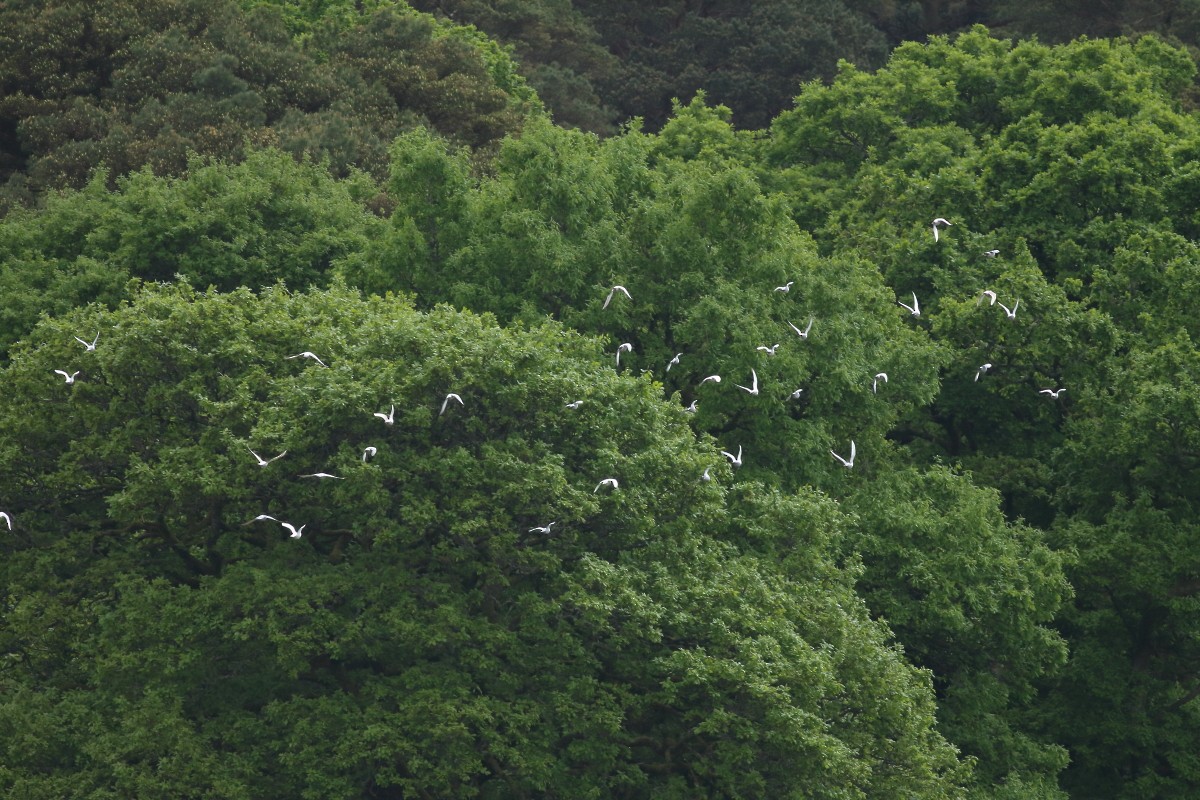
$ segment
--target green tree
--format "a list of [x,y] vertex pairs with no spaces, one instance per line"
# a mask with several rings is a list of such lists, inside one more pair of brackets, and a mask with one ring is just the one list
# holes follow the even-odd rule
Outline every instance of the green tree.
[[911,661],[932,671],[937,691],[940,730],[966,754],[977,759],[973,796],[981,798],[1062,798],[1057,779],[1069,759],[1064,737],[1049,738],[1035,724],[1037,688],[1047,675],[1056,675],[1066,659],[1066,645],[1051,623],[1072,593],[1063,571],[1062,556],[1047,548],[1042,531],[1005,521],[995,491],[978,487],[966,476],[938,466],[923,471],[912,468],[876,472],[868,485],[848,496],[842,505],[857,521],[844,549],[862,554],[864,570],[857,587],[873,613],[889,623]]
[[0,9],[0,178],[7,182],[0,208],[34,200],[47,188],[82,187],[97,167],[105,166],[112,180],[147,165],[158,175],[182,174],[194,154],[237,161],[256,146],[271,145],[327,163],[335,175],[346,176],[356,169],[386,178],[388,144],[400,133],[426,123],[458,142],[480,150],[482,160],[495,141],[540,107],[535,94],[517,74],[509,56],[477,31],[440,23],[405,6],[383,8],[370,15],[330,19],[302,44],[291,37],[276,9],[262,7],[244,15],[234,4],[168,0],[132,4],[125,0],[106,0],[96,3],[11,3]]
[[1167,0],[1163,2],[1148,2],[1144,0],[1126,0],[1120,3],[1088,4],[1075,0],[1047,0],[1036,3],[1022,3],[1011,0],[993,0],[987,16],[1006,31],[1036,37],[1045,42],[1063,42],[1083,36],[1098,38],[1153,33],[1179,41],[1193,47],[1200,42],[1200,9],[1187,0]]
[[575,4],[564,0],[507,0],[503,2],[482,2],[478,0],[413,0],[414,7],[463,24],[476,26],[497,41],[513,48],[523,74],[552,112],[558,124],[603,134],[616,132],[617,112],[610,102],[601,100],[595,83],[605,75],[620,68],[617,57],[602,45],[594,25]]
[[[1063,622],[1074,650],[1048,707],[1048,724],[1075,755],[1066,783],[1078,796],[1183,798],[1192,795],[1200,782],[1194,759],[1200,689],[1196,644],[1200,621],[1196,606],[1200,555],[1196,547],[1196,486],[1200,431],[1195,422],[1197,350],[1193,339],[1182,329],[1161,345],[1136,346],[1105,388],[1082,396],[1068,426],[1070,436],[1056,462],[1061,474],[1060,502],[1067,521],[1058,533],[1062,548],[1076,554],[1069,569],[1080,598]],[[1067,716],[1078,724],[1063,725]]]
[[335,181],[322,166],[297,162],[280,151],[257,151],[237,166],[193,160],[187,178],[161,178],[144,169],[117,181],[116,190],[106,188],[106,175],[99,172],[85,189],[52,197],[40,211],[19,211],[0,221],[0,258],[6,266],[0,277],[0,350],[4,351],[29,331],[42,313],[60,314],[94,301],[112,307],[126,297],[129,281],[170,281],[179,276],[196,284],[227,290],[242,286],[260,288],[282,280],[296,286],[328,285],[333,264],[364,247],[386,225],[364,207],[377,189],[361,175],[354,181]]
[[802,81],[829,75],[840,57],[871,67],[882,63],[886,56],[885,38],[865,17],[838,0],[811,0],[804,3],[776,1],[748,4],[731,2],[627,4],[605,0],[582,0],[576,4],[600,34],[601,42],[621,59],[618,68],[594,79],[603,100],[615,106],[623,117],[643,116],[648,127],[656,131],[668,118],[672,99],[688,100],[699,90],[705,90],[714,101],[732,107],[740,127],[763,128],[781,109],[786,108]]
[[[373,290],[414,291],[422,308],[445,302],[532,324],[548,313],[576,330],[605,336],[614,352],[622,342],[633,346],[622,368],[651,371],[685,406],[698,399],[697,426],[736,450],[737,443],[757,453],[749,464],[785,486],[841,481],[827,448],[855,436],[864,447],[884,434],[900,414],[933,398],[940,355],[921,331],[904,324],[873,266],[849,258],[832,265],[820,258],[810,238],[797,230],[779,197],[763,193],[752,171],[740,164],[750,145],[735,134],[721,112],[694,102],[657,137],[635,131],[605,140],[538,122],[527,127],[520,138],[506,141],[495,162],[496,176],[469,187],[450,154],[418,136],[398,143],[393,190],[399,204],[391,239],[381,240],[346,265],[346,279],[359,286],[367,275]],[[871,393],[872,375],[888,370],[907,374],[887,395]],[[763,398],[744,396],[732,384],[751,384],[751,370],[761,376]],[[801,340],[788,324],[804,325],[812,317],[817,332],[810,340]],[[605,302],[613,285],[623,285],[631,295]],[[799,385],[811,393],[798,402],[782,403]],[[703,377],[720,373],[727,384],[703,386]],[[680,352],[682,361],[671,373],[665,367]],[[773,358],[757,349],[781,344]],[[773,291],[792,280],[790,295]]]
[[[394,191],[404,211],[393,223],[394,237],[367,248],[348,280],[367,275],[414,294],[422,307],[447,301],[532,325],[549,313],[574,329],[603,336],[614,368],[618,344],[629,343],[618,370],[651,373],[675,402],[695,408],[691,423],[730,453],[744,452],[736,480],[758,480],[790,492],[820,489],[856,508],[855,521],[839,552],[866,565],[860,585],[876,614],[904,613],[898,636],[916,662],[933,670],[951,740],[982,759],[979,789],[1000,782],[1051,798],[1063,755],[1034,736],[1026,716],[1033,681],[1062,664],[1062,641],[1046,627],[1067,594],[1059,561],[1047,549],[1038,530],[1004,524],[997,496],[925,468],[931,451],[917,441],[922,411],[938,396],[940,373],[956,357],[898,308],[876,265],[850,252],[823,258],[812,238],[797,229],[783,195],[765,192],[754,171],[755,140],[732,129],[728,110],[697,101],[682,107],[657,136],[634,130],[605,140],[535,122],[501,148],[494,176],[469,187],[449,150],[415,138],[397,147]],[[926,544],[944,555],[930,559],[917,547],[897,550],[887,534],[894,516],[872,499],[887,482],[896,482],[887,496],[929,498],[910,524],[917,530],[938,530]],[[961,566],[981,556],[981,541],[997,563],[962,576]],[[964,637],[975,637],[973,661],[944,651]],[[860,458],[849,473],[829,453],[846,452],[852,439]],[[930,595],[923,581],[953,588]],[[971,724],[972,714],[985,714],[989,725]],[[1020,562],[1039,563],[1037,571],[1021,572]],[[370,270],[379,264],[392,265],[386,275]],[[963,503],[975,513],[954,515]]]
[[658,130],[670,117],[673,100],[690,100],[699,90],[733,109],[739,127],[764,128],[773,116],[788,105],[802,81],[829,75],[840,57],[869,67],[885,61],[887,40],[858,3],[838,0],[762,0],[751,4],[731,2],[658,2],[634,4],[607,0],[506,0],[498,3],[475,0],[414,0],[412,5],[480,28],[496,39],[514,47],[525,74],[561,124],[600,133],[612,133],[615,125],[639,117],[650,130]]
[[[831,254],[850,253],[873,260],[896,293],[918,291],[931,336],[950,353],[936,401],[903,420],[900,437],[920,460],[947,459],[1000,492],[1009,517],[1044,529],[1064,559],[1076,594],[1057,622],[1073,653],[1060,676],[1036,679],[1043,692],[1025,715],[1033,727],[1070,749],[1072,761],[1062,783],[1075,797],[1184,797],[1196,794],[1194,656],[1186,644],[1195,626],[1192,431],[1189,391],[1193,352],[1196,254],[1193,194],[1196,117],[1182,108],[1196,69],[1188,55],[1152,37],[1107,41],[1082,40],[1061,46],[997,40],[977,28],[964,35],[898,47],[887,67],[872,76],[846,65],[831,86],[811,84],[776,122],[762,152],[772,168],[761,180],[788,195],[795,216]],[[954,222],[935,243],[929,225],[939,215]]]
[[[4,612],[0,619],[0,784],[8,795],[102,797],[120,794],[227,797],[588,796],[959,797],[964,768],[935,730],[928,677],[908,666],[853,593],[852,575],[833,564],[845,520],[834,503],[812,491],[786,496],[748,481],[728,490],[697,476],[720,458],[650,380],[615,375],[598,343],[548,324],[524,331],[502,330],[485,318],[441,308],[424,315],[390,299],[362,300],[350,291],[201,294],[169,287],[147,291],[115,311],[86,308],[37,326],[0,375],[1,471],[13,527],[0,538]],[[97,350],[81,353],[71,336],[99,327]],[[67,363],[82,373],[66,386],[51,371]],[[297,540],[262,513],[304,528]],[[465,404],[438,411],[448,391],[460,393]],[[283,458],[257,467],[248,449]],[[328,365],[290,357],[309,348]],[[372,415],[395,405],[393,426]],[[595,485],[607,476],[620,479],[612,491]]]

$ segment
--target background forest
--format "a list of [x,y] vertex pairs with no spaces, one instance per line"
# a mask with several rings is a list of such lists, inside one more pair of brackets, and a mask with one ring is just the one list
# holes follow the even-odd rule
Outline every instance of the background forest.
[[0,793],[11,798],[951,798],[1003,800],[1200,797],[1200,521],[1200,120],[1195,109],[1200,3],[1174,2],[787,0],[619,3],[596,0],[412,1],[11,0],[0,4],[0,512]]

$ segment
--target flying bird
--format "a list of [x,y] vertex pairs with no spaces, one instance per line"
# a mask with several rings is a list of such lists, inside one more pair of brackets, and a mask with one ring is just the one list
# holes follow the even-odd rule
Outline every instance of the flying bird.
[[738,388],[742,389],[751,395],[755,396],[759,395],[759,390],[756,372],[752,367],[752,387],[746,387],[741,385],[735,384]]
[[12,530],[13,525],[12,520],[10,516],[7,512],[0,512],[0,516],[6,523],[9,530]]
[[76,381],[76,376],[81,373],[79,371],[69,374],[65,371],[56,369],[54,372],[63,376],[66,384],[72,384]]
[[394,405],[391,405],[390,410],[387,414],[380,412],[375,412],[373,415],[383,420],[386,425],[390,426],[394,424],[394,413],[395,409]]
[[545,534],[550,534],[552,526],[557,522],[551,522],[544,526],[536,526],[530,529],[529,528],[529,532],[539,532]]
[[701,477],[704,482],[711,482],[710,467],[706,467]]
[[440,416],[445,413],[447,407],[451,399],[453,399],[459,402],[460,406],[465,406],[465,405],[461,397],[455,393],[450,393],[446,395],[439,413]]
[[920,311],[919,303],[914,291],[912,295],[914,301],[912,307],[900,301],[896,302],[910,312],[912,316],[919,317],[921,312]]
[[842,457],[834,451],[830,450],[830,453],[847,468],[851,468],[853,467],[856,454],[856,448],[854,440],[851,441],[850,456],[848,460]]
[[1018,306],[1019,306],[1019,298],[1014,304],[1012,308],[1010,309],[1002,303],[998,303],[1005,312],[1008,319],[1015,319]]
[[598,483],[593,493],[597,493],[601,487],[608,487],[616,491],[619,487],[617,479],[613,478],[606,478]]
[[317,354],[309,350],[305,350],[304,353],[297,353],[294,355],[288,355],[289,359],[311,359],[323,367],[328,366],[324,361],[318,359]]
[[669,372],[673,366],[679,364],[682,353],[678,353],[671,359],[666,368],[666,371]]
[[948,220],[939,217],[934,219],[932,222],[932,228],[935,242],[939,241],[939,229],[953,225]]
[[288,529],[290,533],[288,538],[296,539],[301,538],[303,531],[307,524],[301,525],[299,530],[290,523],[280,521],[280,523],[283,527]]
[[1001,252],[997,249],[990,250],[984,251],[983,255],[990,258],[995,258]]
[[790,292],[790,287],[793,285],[794,281],[788,281],[785,285],[781,286],[775,287],[774,291],[777,292],[787,293]]
[[704,378],[699,384],[702,385],[707,382],[711,381],[717,383],[721,383],[721,377],[718,375],[711,375]]
[[1052,399],[1058,399],[1060,394],[1066,391],[1065,387],[1056,390],[1050,389],[1046,389],[1040,390],[1039,394],[1047,394]]
[[90,343],[79,337],[75,336],[74,338],[84,346],[87,352],[95,351],[99,335],[98,330],[94,338]]
[[888,376],[885,372],[880,372],[875,375],[873,379],[872,385],[872,389],[873,393],[877,393],[877,386],[880,379],[882,379],[885,384],[888,382]]
[[625,287],[620,285],[614,285],[609,292],[603,305],[602,306],[602,310],[607,308],[614,296],[616,292],[620,292],[625,295],[627,299],[631,300],[632,299],[629,293]]
[[283,457],[287,453],[287,449],[271,459],[264,459],[254,451],[247,446],[248,451],[253,455],[256,460],[259,467],[265,467],[270,463]]
[[689,406],[685,408],[685,411],[689,413],[696,413],[698,409],[698,401],[694,399]]
[[798,388],[789,395],[790,399],[798,399],[804,390],[803,388]]
[[265,514],[260,514],[248,523],[245,524],[250,524],[254,522],[266,520],[279,521],[272,516]]
[[331,474],[323,472],[316,473],[299,475],[299,477],[304,478],[333,479],[344,480],[344,478]]
[[991,290],[983,290],[977,300],[977,306],[980,305],[985,297],[989,298],[990,302],[989,305],[995,305],[997,298],[996,293]]
[[362,460],[365,464],[369,458],[373,458],[377,453],[377,448],[373,446],[369,446],[364,449],[362,457]]
[[574,410],[579,408],[582,404],[584,400],[579,400],[571,402],[565,404],[565,407]]
[[985,363],[978,367],[976,374],[975,372],[974,380],[977,382],[981,376],[987,372],[993,365],[990,363]]
[[733,454],[726,451],[721,451],[722,454],[728,458],[732,467],[736,469],[742,466],[742,447],[740,444],[736,458]]
[[777,342],[776,344],[770,347],[764,346],[759,346],[756,348],[758,351],[762,351],[766,352],[770,356],[774,356],[779,345]]
[[616,365],[619,366],[621,353],[624,352],[631,352],[634,346],[630,343],[623,343],[617,348],[616,357]]
[[803,340],[807,339],[813,323],[813,318],[810,317],[807,327],[802,331],[789,321],[788,324],[799,337]]

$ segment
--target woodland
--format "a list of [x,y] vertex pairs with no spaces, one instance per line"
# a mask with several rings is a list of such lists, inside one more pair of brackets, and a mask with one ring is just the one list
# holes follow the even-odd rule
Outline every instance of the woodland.
[[655,0],[358,0],[6,0],[0,6],[0,787],[4,798],[729,798],[999,800],[1186,800],[1200,796],[1200,120],[1197,110],[1200,3],[1066,0]]

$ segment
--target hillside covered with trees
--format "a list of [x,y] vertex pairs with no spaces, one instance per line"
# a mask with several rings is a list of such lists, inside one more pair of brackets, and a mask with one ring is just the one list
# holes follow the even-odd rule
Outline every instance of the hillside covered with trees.
[[1196,304],[1200,302],[1200,138],[1190,6],[1072,16],[1073,4],[794,2],[731,4],[252,2],[50,0],[0,6],[0,787],[20,798],[764,797],[1013,800],[1192,798],[1200,791],[1200,428]]

